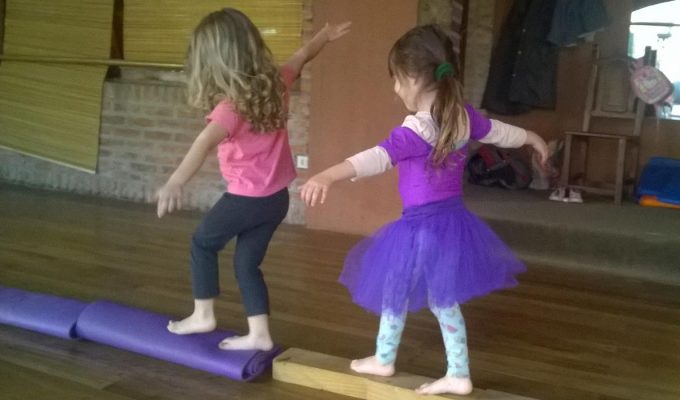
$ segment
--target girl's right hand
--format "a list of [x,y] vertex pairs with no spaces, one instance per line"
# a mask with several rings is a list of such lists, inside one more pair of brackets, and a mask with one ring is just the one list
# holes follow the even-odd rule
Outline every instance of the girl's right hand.
[[167,213],[170,213],[177,210],[180,210],[182,206],[182,185],[172,183],[168,182],[160,188],[156,194],[157,204],[157,214],[160,219]]
[[321,173],[314,176],[301,186],[300,187],[300,195],[302,200],[306,206],[314,206],[318,203],[323,204],[325,201],[327,193],[333,181],[333,180],[327,177],[322,173]]

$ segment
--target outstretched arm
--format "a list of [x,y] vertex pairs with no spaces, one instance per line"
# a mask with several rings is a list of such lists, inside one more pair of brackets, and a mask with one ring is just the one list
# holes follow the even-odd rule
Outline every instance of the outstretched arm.
[[534,132],[521,128],[496,120],[490,120],[491,124],[490,131],[483,138],[479,140],[482,143],[492,144],[504,148],[518,148],[524,145],[532,146],[539,159],[541,165],[545,166],[548,159],[548,150],[547,145],[543,139]]
[[178,167],[165,184],[158,191],[156,195],[157,202],[157,214],[159,218],[163,217],[165,214],[181,209],[182,188],[202,166],[209,152],[226,137],[226,130],[220,125],[211,121],[198,136]]
[[304,65],[318,55],[325,45],[347,34],[350,30],[351,22],[346,22],[339,24],[331,24],[327,23],[322,29],[317,32],[311,40],[295,52],[286,62],[284,66],[294,72],[295,76],[299,75]]
[[325,201],[327,193],[331,185],[335,182],[352,178],[356,176],[356,172],[351,162],[346,160],[329,168],[315,175],[300,187],[301,191],[301,198],[306,206],[313,206],[318,203],[323,204]]

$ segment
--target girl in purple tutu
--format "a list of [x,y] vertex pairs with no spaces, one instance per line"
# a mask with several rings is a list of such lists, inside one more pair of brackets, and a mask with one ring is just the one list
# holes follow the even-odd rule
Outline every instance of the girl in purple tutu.
[[340,280],[350,291],[353,301],[368,310],[381,316],[375,355],[351,362],[351,368],[357,372],[385,376],[393,375],[397,351],[407,314],[428,307],[438,319],[445,345],[448,368],[445,377],[416,389],[421,394],[455,393],[466,394],[472,391],[464,320],[458,305],[477,296],[516,285],[515,275],[524,271],[525,267],[487,225],[467,210],[462,200],[462,177],[470,140],[507,147],[533,146],[542,164],[547,160],[547,145],[537,134],[483,116],[463,101],[458,62],[449,35],[432,25],[415,28],[403,35],[392,47],[388,58],[389,71],[394,80],[394,90],[411,114],[377,146],[359,153],[313,177],[301,187],[302,200],[309,206],[324,202],[330,186],[336,181],[377,175],[397,165],[399,172],[399,191],[405,208],[400,219],[385,226],[353,248],[347,257]]

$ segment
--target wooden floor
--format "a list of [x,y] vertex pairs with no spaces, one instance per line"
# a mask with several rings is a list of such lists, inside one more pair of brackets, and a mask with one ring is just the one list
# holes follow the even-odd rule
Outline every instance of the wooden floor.
[[[518,288],[475,300],[462,306],[468,327],[473,381],[479,388],[488,388],[544,400],[629,400],[680,399],[680,288],[595,274],[584,274],[532,265]],[[0,185],[0,284],[85,300],[107,299],[181,317],[192,309],[187,260],[189,238],[201,215],[189,212],[158,220],[150,206],[95,199]],[[0,398],[5,399],[306,399],[338,399],[345,398],[273,381],[269,372],[253,383],[241,383],[91,342],[62,340],[7,326],[0,326]],[[358,237],[285,226],[276,235],[264,265],[272,301],[272,328],[276,341],[284,347],[297,347],[349,358],[371,354],[378,320],[353,305],[337,280],[344,255]],[[437,376],[445,370],[441,339],[434,317],[425,312],[409,317],[397,364],[400,369],[420,375]],[[232,248],[223,251],[222,295],[217,303],[220,326],[241,331],[245,326],[241,306],[229,266]]]

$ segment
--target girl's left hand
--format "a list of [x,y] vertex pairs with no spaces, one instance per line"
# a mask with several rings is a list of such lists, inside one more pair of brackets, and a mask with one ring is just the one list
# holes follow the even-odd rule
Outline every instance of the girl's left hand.
[[331,42],[343,36],[349,32],[353,22],[350,21],[339,24],[332,24],[326,23],[323,29],[326,32],[328,41]]
[[301,186],[300,187],[300,195],[305,205],[313,207],[318,203],[323,204],[325,201],[327,193],[332,183],[331,179],[325,177],[322,173],[314,176]]

